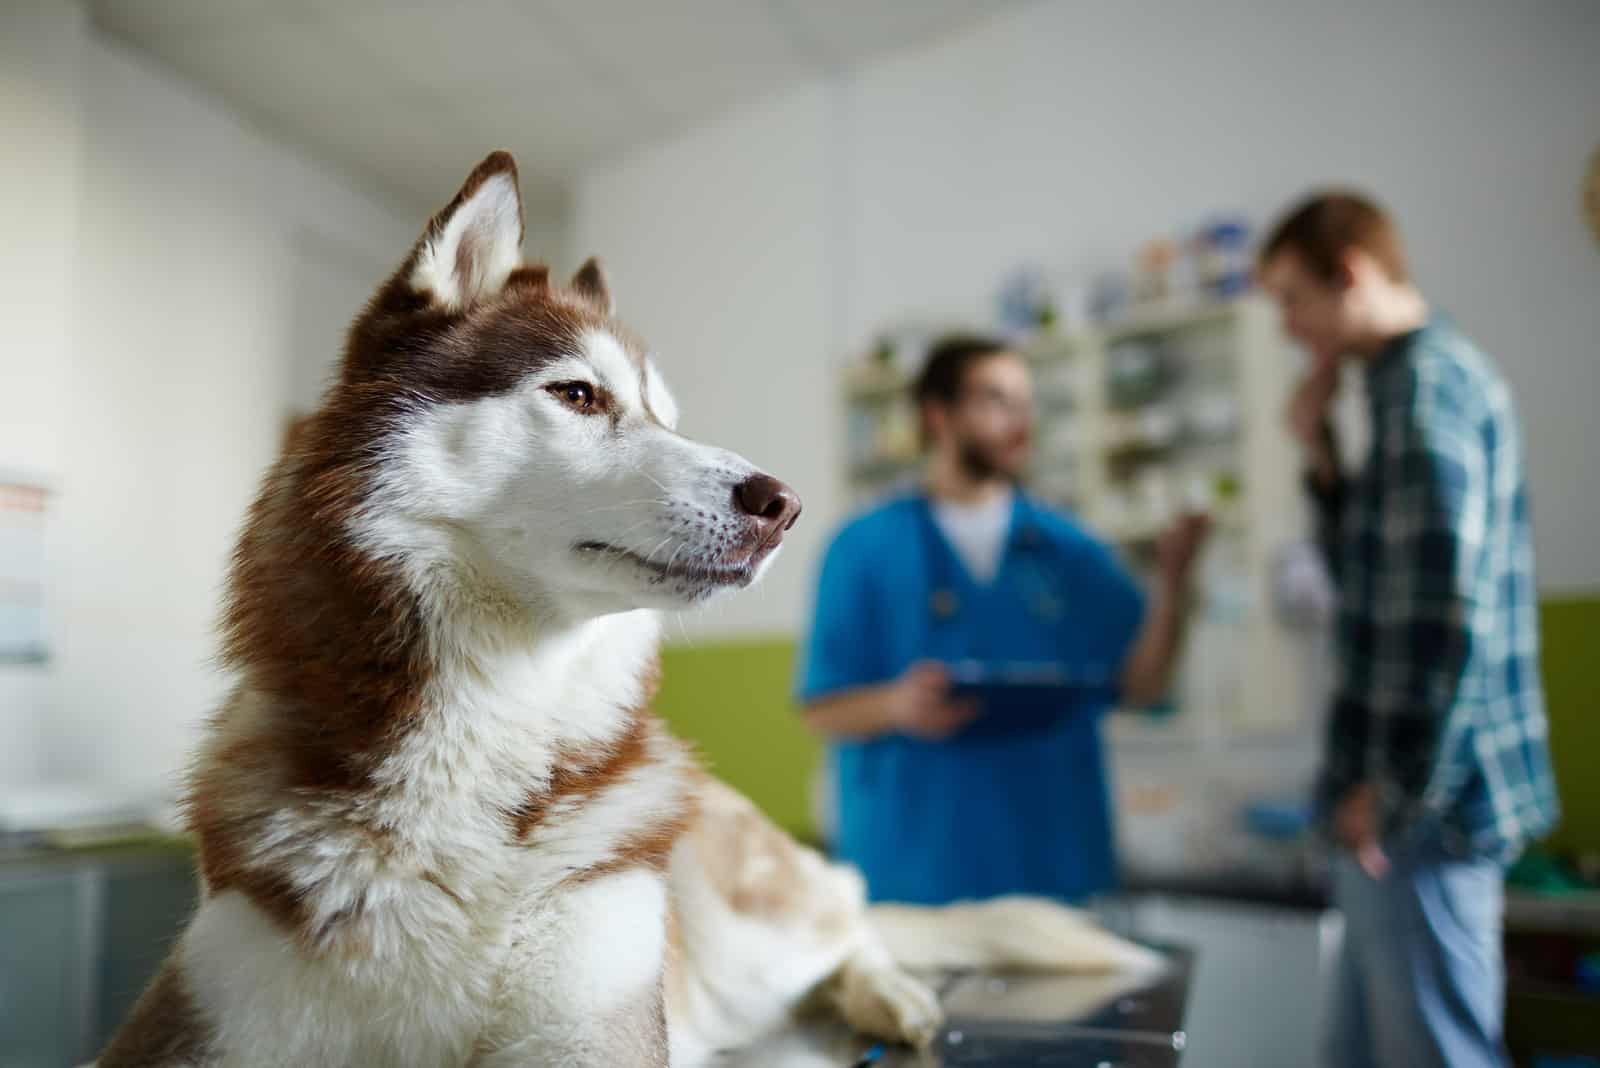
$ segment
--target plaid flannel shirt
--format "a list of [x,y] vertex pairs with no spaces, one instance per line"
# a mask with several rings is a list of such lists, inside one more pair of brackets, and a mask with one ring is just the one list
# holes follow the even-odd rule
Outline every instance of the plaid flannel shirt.
[[1520,441],[1509,390],[1487,357],[1451,327],[1435,322],[1390,344],[1367,369],[1373,445],[1361,473],[1330,490],[1312,490],[1319,507],[1322,543],[1338,588],[1337,679],[1316,803],[1324,821],[1347,788],[1364,781],[1376,786],[1381,833],[1388,840],[1427,820],[1455,852],[1509,859],[1553,825],[1558,814],[1540,679],[1532,543]]

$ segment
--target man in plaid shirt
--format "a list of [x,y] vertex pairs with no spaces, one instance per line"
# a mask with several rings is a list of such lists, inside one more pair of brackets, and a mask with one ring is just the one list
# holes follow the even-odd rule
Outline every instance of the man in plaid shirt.
[[[1308,484],[1320,515],[1323,546],[1338,589],[1337,678],[1316,802],[1335,843],[1334,898],[1347,919],[1329,1052],[1332,1065],[1421,1068],[1502,1065],[1503,976],[1500,944],[1504,865],[1554,824],[1557,812],[1540,682],[1532,547],[1520,441],[1509,389],[1487,356],[1430,309],[1409,279],[1397,230],[1381,210],[1361,196],[1334,192],[1311,198],[1281,222],[1262,247],[1262,283],[1282,306],[1286,331],[1308,350],[1312,363],[1290,403],[1289,426],[1308,452]],[[1344,362],[1362,366],[1370,406],[1372,447],[1359,472],[1343,471],[1328,414]]]

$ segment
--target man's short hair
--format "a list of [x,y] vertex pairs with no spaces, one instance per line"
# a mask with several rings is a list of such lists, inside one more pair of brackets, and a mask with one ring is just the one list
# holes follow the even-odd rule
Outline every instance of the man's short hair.
[[1261,248],[1258,263],[1263,268],[1284,252],[1293,252],[1311,274],[1323,283],[1334,284],[1340,279],[1345,253],[1358,248],[1372,257],[1392,282],[1403,283],[1410,279],[1399,231],[1387,213],[1371,199],[1350,191],[1324,191],[1311,196],[1296,207],[1273,228]]
[[1010,346],[998,338],[972,333],[959,333],[942,336],[931,347],[920,371],[911,386],[911,395],[918,414],[920,432],[924,448],[930,443],[923,413],[928,402],[948,406],[956,403],[963,389],[968,370],[977,363],[992,356],[1010,351]]

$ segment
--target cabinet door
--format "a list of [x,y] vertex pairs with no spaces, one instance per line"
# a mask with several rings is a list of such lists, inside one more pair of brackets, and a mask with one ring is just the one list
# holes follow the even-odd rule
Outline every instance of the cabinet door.
[[92,1055],[86,1048],[86,1032],[93,1011],[92,970],[94,916],[98,885],[94,873],[82,871],[45,874],[0,876],[0,1064],[10,1068],[55,1068],[78,1063]]
[[98,956],[96,1012],[90,1029],[95,1049],[104,1048],[132,1006],[154,976],[192,912],[198,896],[196,878],[187,853],[142,865],[107,869]]

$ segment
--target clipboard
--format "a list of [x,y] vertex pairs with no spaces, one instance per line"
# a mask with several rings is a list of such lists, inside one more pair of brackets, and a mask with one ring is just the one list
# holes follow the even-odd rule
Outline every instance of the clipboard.
[[1082,710],[1086,703],[1108,703],[1116,697],[1115,675],[1107,669],[1061,661],[989,661],[965,660],[946,665],[953,697],[977,701],[980,714],[957,734],[959,738],[1010,737],[1046,731]]

